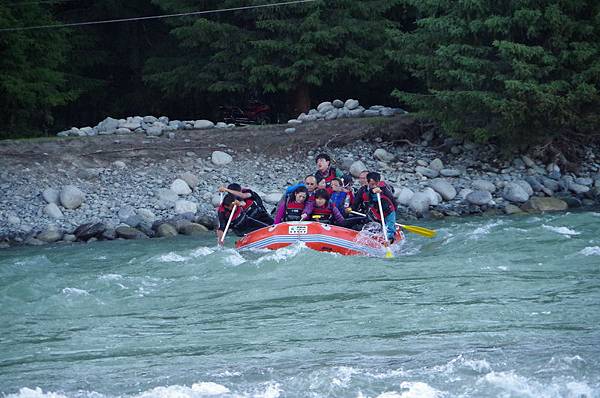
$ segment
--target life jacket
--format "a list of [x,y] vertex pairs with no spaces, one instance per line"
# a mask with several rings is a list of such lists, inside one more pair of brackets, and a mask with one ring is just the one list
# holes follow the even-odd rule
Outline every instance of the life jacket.
[[300,203],[293,201],[289,201],[287,204],[285,212],[284,221],[300,221],[304,208],[305,204],[304,203]]
[[314,221],[316,221],[324,223],[329,223],[331,222],[332,214],[332,210],[330,204],[326,204],[326,206],[324,207],[314,207],[312,212],[311,217]]
[[326,187],[330,187],[331,183],[332,180],[336,178],[337,174],[336,173],[336,169],[333,167],[329,167],[329,171],[327,175],[324,175],[319,169],[315,174],[315,178],[319,181],[322,179],[324,179],[326,183]]
[[[236,207],[236,209],[231,221],[230,228],[236,230],[243,228],[246,222],[251,221],[248,217],[254,218],[261,210],[259,206],[251,199],[246,199],[244,205]],[[227,209],[221,204],[218,210],[219,212],[223,212],[227,221],[230,217],[231,211]]]
[[[362,201],[366,204],[367,210],[367,215],[372,221],[376,221],[381,222],[381,216],[377,199],[375,194],[370,194],[370,190],[365,190],[362,195]],[[382,209],[385,217],[396,210],[393,201],[385,195],[380,194]]]

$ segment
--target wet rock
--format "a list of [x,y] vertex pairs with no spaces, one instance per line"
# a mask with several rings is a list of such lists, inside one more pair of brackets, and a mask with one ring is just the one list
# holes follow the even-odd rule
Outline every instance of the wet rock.
[[106,229],[106,225],[102,223],[87,223],[81,225],[75,229],[73,233],[77,238],[77,240],[86,241],[93,237],[97,237],[101,235]]
[[176,227],[168,223],[161,223],[156,229],[156,236],[161,237],[170,237],[177,236],[178,234]]
[[492,196],[490,192],[486,190],[476,190],[478,191],[469,192],[471,193],[467,194],[465,199],[471,204],[482,206],[480,205],[486,205],[490,204],[492,200]]
[[200,235],[204,234],[208,232],[208,228],[203,225],[195,223],[189,223],[189,224],[182,227],[180,231],[180,233],[181,233],[185,235]]
[[510,182],[505,185],[502,195],[503,198],[511,202],[516,202],[521,203],[525,202],[529,199],[529,195],[518,183]]
[[127,226],[118,226],[115,230],[117,237],[118,237],[129,240],[136,239],[140,239],[147,238],[147,235],[146,235],[137,229]]
[[62,239],[64,235],[62,231],[61,231],[56,228],[49,228],[44,231],[39,233],[35,238],[39,240],[47,243],[51,243],[56,242]]
[[526,202],[521,206],[521,209],[527,212],[541,212],[558,211],[562,211],[567,210],[568,206],[566,202],[560,199],[552,197],[532,197]]

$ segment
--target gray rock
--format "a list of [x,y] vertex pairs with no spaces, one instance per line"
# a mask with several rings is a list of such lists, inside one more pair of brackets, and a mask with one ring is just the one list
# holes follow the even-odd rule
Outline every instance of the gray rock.
[[495,192],[496,188],[496,186],[492,183],[486,180],[478,179],[479,180],[474,180],[471,185],[474,190],[477,191],[482,191]]
[[263,197],[264,202],[268,203],[269,204],[277,204],[282,197],[282,193],[278,192],[274,192],[267,195]]
[[220,151],[214,151],[212,154],[211,159],[212,163],[218,166],[221,166],[226,165],[232,162],[233,158],[228,154],[224,152]]
[[168,223],[162,223],[157,227],[156,232],[156,236],[161,237],[170,237],[177,236],[178,232],[176,228],[172,225]]
[[66,242],[73,242],[77,239],[75,235],[71,234],[64,234],[62,239]]
[[151,116],[144,116],[142,120],[145,123],[151,124],[156,122],[159,120],[155,117],[150,115]]
[[435,191],[430,187],[426,187],[423,191],[425,194],[429,195],[430,199],[430,205],[435,206],[439,205],[442,200],[442,198],[440,194]]
[[478,190],[470,193],[466,196],[466,200],[471,204],[482,206],[480,205],[488,205],[492,200],[492,196],[490,192],[486,190]]
[[326,114],[329,111],[333,109],[334,109],[334,107],[331,102],[328,101],[320,103],[317,107],[317,111],[322,114]]
[[194,129],[211,129],[215,127],[215,125],[212,121],[208,120],[196,120],[194,123]]
[[545,187],[551,191],[554,192],[559,191],[560,187],[559,183],[555,180],[547,177],[541,177],[541,181],[544,187]]
[[76,236],[77,240],[86,241],[93,237],[99,237],[106,229],[105,224],[101,223],[87,223],[81,225],[77,227],[73,233]]
[[291,134],[296,132],[296,128],[287,128],[283,131],[286,133]]
[[137,229],[127,226],[118,226],[115,230],[116,235],[121,238],[130,240],[133,239],[140,239],[147,238],[147,235],[146,235]]
[[158,190],[157,189],[156,196],[159,201],[166,202],[171,202],[173,203],[178,200],[178,196],[175,192],[170,189],[169,189],[162,188]]
[[530,168],[532,168],[536,166],[535,162],[529,157],[525,155],[521,156],[521,159],[526,166]]
[[14,215],[9,215],[7,219],[8,223],[12,225],[19,225],[21,222],[20,218]]
[[439,176],[439,172],[436,170],[431,169],[426,167],[418,166],[415,168],[415,172],[420,173],[420,174],[429,178],[435,178]]
[[431,198],[429,194],[424,192],[416,192],[412,197],[409,202],[409,208],[418,214],[422,214],[428,211],[429,207],[431,203]]
[[516,202],[521,203],[525,202],[529,199],[529,195],[518,183],[510,182],[505,185],[505,186],[502,194],[503,198],[511,202]]
[[344,102],[338,99],[337,99],[333,101],[332,105],[336,108],[342,108],[344,106]]
[[118,212],[118,216],[120,221],[124,221],[131,217],[136,216],[136,211],[133,207],[129,206],[125,206],[121,208],[120,208]]
[[351,111],[354,110],[359,107],[359,101],[353,99],[349,99],[345,101],[344,106],[346,108]]
[[193,189],[194,188],[198,186],[200,182],[199,178],[194,174],[190,172],[184,172],[178,177],[182,180],[186,182],[189,187]]
[[325,120],[333,120],[338,118],[339,114],[339,110],[334,108],[327,112],[324,117]]
[[117,160],[118,161],[114,161],[113,164],[116,168],[120,169],[124,169],[126,166],[126,165],[123,161]]
[[504,213],[508,215],[519,214],[523,213],[522,209],[519,207],[515,205],[508,203],[504,208]]
[[452,200],[457,194],[457,192],[453,185],[444,179],[438,178],[432,180],[429,184],[431,188],[433,188],[436,192],[440,194],[444,200]]
[[190,213],[196,213],[197,211],[197,204],[193,202],[185,200],[177,200],[175,203],[175,213],[177,214]]
[[394,160],[395,156],[394,154],[390,153],[384,149],[382,148],[378,148],[374,153],[374,157],[379,160],[385,162],[390,162]]
[[574,182],[577,184],[587,186],[592,186],[594,182],[595,181],[591,178],[585,177],[578,177],[580,178],[576,178]]
[[111,135],[119,126],[119,121],[116,119],[109,117],[108,117],[98,124],[97,129],[98,132],[109,132]]
[[363,114],[366,117],[375,117],[380,116],[380,110],[373,110],[369,109],[364,111]]
[[552,197],[531,197],[525,204],[520,207],[527,212],[541,212],[558,211],[562,211],[567,210],[568,206],[566,202],[560,199]]
[[534,192],[531,186],[527,181],[521,180],[517,180],[516,183],[520,185],[523,189],[529,196],[533,195]]
[[539,180],[534,176],[529,176],[525,177],[525,179],[530,186],[533,190],[533,191],[538,192],[542,191],[543,187],[543,186]]
[[568,185],[568,189],[576,194],[582,194],[586,193],[590,191],[590,187],[588,186],[575,183],[571,183]]
[[443,168],[444,170],[444,165],[442,161],[438,158],[437,158],[430,162],[429,167],[429,168],[438,172],[439,173]]
[[291,119],[286,123],[291,124],[302,124],[302,121],[297,119]]
[[187,183],[183,180],[178,178],[173,181],[170,187],[170,189],[178,195],[187,195],[191,193],[192,191]]
[[449,169],[445,168],[445,169],[440,170],[440,175],[444,177],[457,177],[461,175],[461,173],[459,170],[455,169]]
[[75,209],[81,206],[85,198],[85,194],[80,190],[76,187],[72,185],[68,185],[63,187],[60,193],[60,201],[63,207],[70,209]]
[[143,223],[151,224],[156,220],[156,216],[155,215],[150,209],[142,208],[136,210],[136,214],[141,218]]
[[60,198],[60,194],[58,190],[51,188],[46,188],[42,193],[42,195],[45,201],[50,204],[52,203],[57,204],[59,204]]
[[186,225],[185,225],[181,228],[180,232],[185,235],[200,235],[204,234],[208,232],[208,228],[203,225],[195,223],[191,223]]
[[51,243],[56,242],[62,239],[64,234],[63,232],[55,228],[50,228],[40,233],[36,236],[36,239],[47,243]]
[[368,170],[364,163],[361,161],[356,161],[354,162],[353,162],[350,168],[350,172],[353,177],[358,178],[361,172],[365,170]]
[[410,201],[415,193],[410,189],[408,188],[402,188],[402,189],[398,191],[397,198],[398,203],[405,206],[409,205]]
[[64,216],[62,212],[58,206],[54,203],[50,203],[46,205],[44,209],[44,213],[54,219],[60,219]]

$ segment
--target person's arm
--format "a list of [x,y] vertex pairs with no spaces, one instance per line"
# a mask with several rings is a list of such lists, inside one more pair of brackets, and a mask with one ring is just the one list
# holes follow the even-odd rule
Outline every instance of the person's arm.
[[219,193],[220,192],[226,192],[243,199],[247,199],[252,197],[252,191],[248,192],[243,192],[229,189],[223,186],[222,186],[218,188]]
[[343,225],[345,221],[344,217],[342,215],[337,207],[338,206],[332,205],[334,206],[331,206],[333,217],[334,215],[335,223],[339,225]]
[[351,207],[353,211],[359,211],[359,210],[361,206],[362,199],[364,188],[365,187],[361,187],[357,192],[356,196],[354,196],[354,201],[353,199]]
[[313,201],[307,201],[304,208],[303,213],[301,217],[301,220],[305,220],[309,218],[313,211],[315,202]]
[[285,215],[285,212],[286,204],[285,200],[283,200],[279,202],[274,220],[274,224],[278,224],[281,223]]

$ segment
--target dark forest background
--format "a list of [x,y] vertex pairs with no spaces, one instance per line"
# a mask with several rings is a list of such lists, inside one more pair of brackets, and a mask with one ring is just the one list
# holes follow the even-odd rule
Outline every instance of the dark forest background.
[[250,99],[267,102],[284,121],[326,100],[356,98],[362,103],[398,106],[434,121],[449,134],[482,142],[493,140],[509,146],[540,143],[557,139],[589,142],[598,138],[600,117],[600,3],[596,0],[385,0],[327,0],[198,15],[60,28],[16,29],[26,27],[149,16],[272,4],[262,0],[94,0],[1,0],[0,5],[0,138],[52,135],[68,127],[94,125],[107,116],[165,115],[175,120],[214,118],[218,105],[241,105]]

